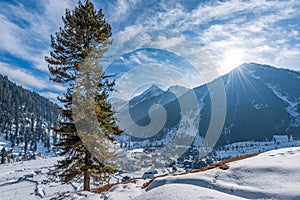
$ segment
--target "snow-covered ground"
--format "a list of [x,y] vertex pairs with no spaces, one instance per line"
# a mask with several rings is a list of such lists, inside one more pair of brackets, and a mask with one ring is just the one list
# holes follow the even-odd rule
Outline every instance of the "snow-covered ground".
[[[259,152],[263,152],[267,151],[272,150],[289,147],[300,146],[300,140],[293,140],[289,141],[288,140],[284,141],[276,141],[278,142],[270,141],[253,141],[239,142],[226,145],[221,149],[223,150],[216,150],[216,156],[217,158],[222,160],[228,158],[236,157]],[[289,136],[285,135],[283,135],[287,137]]]
[[105,199],[110,199],[121,200],[119,199],[152,200],[203,199],[292,199],[300,199],[300,147],[287,148],[269,151],[254,157],[234,162],[227,164],[230,166],[228,170],[222,170],[218,168],[202,172],[188,174],[186,175],[174,176],[170,175],[166,177],[156,179],[145,189],[141,189],[141,184],[138,180],[137,184],[132,183],[125,185],[122,184],[112,187],[109,192],[101,196]]
[[6,164],[0,165],[0,200],[17,200],[21,199],[24,200],[41,199],[41,197],[48,199],[59,196],[59,194],[66,193],[70,194],[75,191],[76,187],[74,184],[68,184],[62,185],[58,183],[42,184],[42,181],[46,179],[46,175],[48,168],[53,166],[57,161],[60,157],[49,157],[45,159],[40,157],[35,160],[25,161]]
[[[53,166],[59,158],[51,157],[46,159],[40,158],[36,160],[18,162],[0,165],[0,200],[11,200],[20,199],[24,200],[39,199],[49,199],[64,194],[67,199],[88,199],[125,200],[129,199],[142,200],[152,200],[210,199],[300,199],[300,147],[291,147],[287,148],[274,150],[262,153],[257,156],[242,160],[228,163],[230,169],[224,170],[217,168],[202,172],[192,173],[184,175],[169,175],[165,177],[155,179],[148,187],[142,190],[142,185],[150,180],[137,179],[135,183],[120,184],[113,187],[107,192],[101,194],[97,194],[85,192],[75,192],[78,185],[70,184],[62,185],[57,183],[41,184],[42,180],[46,178],[45,174],[49,167]],[[34,175],[25,179],[26,175]]]
[[[6,141],[4,138],[5,133],[0,133],[0,152],[4,147],[6,150],[7,151],[12,150],[13,158],[10,159],[11,162],[18,161],[22,160],[23,158],[24,147],[24,143],[19,144],[21,145],[15,145],[14,147],[10,147],[12,146],[10,141]],[[50,151],[47,147],[46,148],[42,142],[38,142],[37,145],[37,150],[35,153],[36,155],[40,155],[46,157],[52,156],[56,156],[57,154],[56,152]],[[28,158],[30,159],[30,155],[34,154],[33,153],[29,148],[27,154],[28,154]]]

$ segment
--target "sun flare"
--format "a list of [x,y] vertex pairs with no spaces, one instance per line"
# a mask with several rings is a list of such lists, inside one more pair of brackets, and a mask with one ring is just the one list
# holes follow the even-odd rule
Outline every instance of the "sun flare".
[[235,48],[234,48],[225,52],[223,56],[222,69],[225,73],[230,71],[242,64],[243,64],[243,60],[244,54],[243,50]]

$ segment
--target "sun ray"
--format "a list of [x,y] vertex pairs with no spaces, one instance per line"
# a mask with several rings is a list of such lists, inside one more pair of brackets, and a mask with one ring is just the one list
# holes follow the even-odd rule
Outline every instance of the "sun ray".
[[244,54],[243,50],[236,48],[232,48],[224,53],[222,62],[221,63],[221,68],[220,70],[225,73],[227,73],[236,68],[243,63]]

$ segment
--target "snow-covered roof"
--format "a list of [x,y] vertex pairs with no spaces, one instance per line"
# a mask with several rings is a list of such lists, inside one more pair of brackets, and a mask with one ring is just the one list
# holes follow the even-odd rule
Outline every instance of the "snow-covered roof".
[[277,141],[288,141],[288,137],[289,139],[288,135],[273,135],[273,139],[275,139]]

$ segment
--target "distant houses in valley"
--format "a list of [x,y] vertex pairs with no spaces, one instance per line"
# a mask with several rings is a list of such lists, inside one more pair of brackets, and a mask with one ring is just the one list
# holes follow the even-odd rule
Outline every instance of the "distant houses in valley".
[[278,144],[279,143],[289,142],[293,140],[293,139],[292,135],[273,135],[273,139],[271,140],[275,141],[273,142]]

